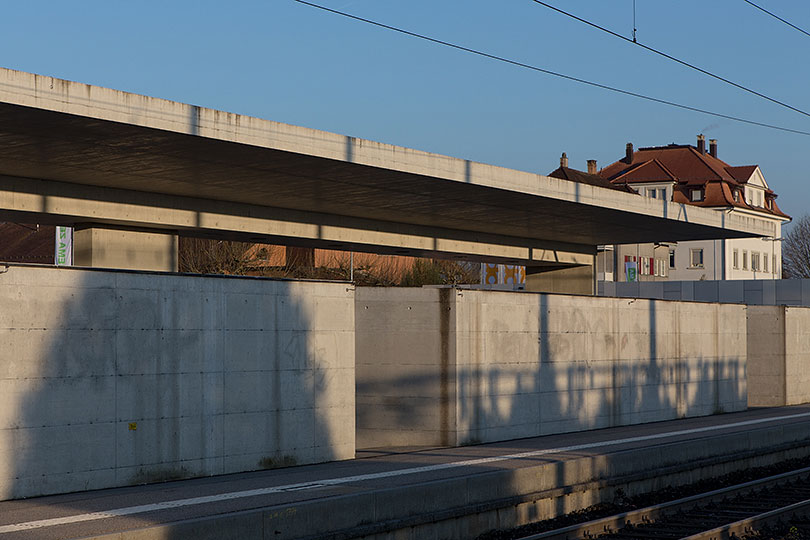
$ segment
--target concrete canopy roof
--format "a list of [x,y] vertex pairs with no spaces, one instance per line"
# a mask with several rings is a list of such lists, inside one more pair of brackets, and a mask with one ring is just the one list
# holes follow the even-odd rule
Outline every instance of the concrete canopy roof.
[[[115,198],[115,193],[157,194],[165,198],[134,197],[135,204],[196,210],[210,204],[243,205],[249,215],[256,217],[262,208],[280,216],[295,214],[293,221],[319,215],[319,224],[343,222],[378,233],[420,232],[443,237],[473,238],[485,242],[561,246],[745,237],[773,233],[756,220],[543,176],[340,135],[17,71],[0,69],[0,175],[5,175],[6,199],[0,198],[0,211],[10,215],[52,215],[62,223],[123,221],[89,211],[81,215],[42,203],[40,209],[9,204],[11,192],[41,193],[44,188],[37,181],[50,182],[48,189],[63,192],[68,183],[74,196],[89,200]],[[144,220],[143,225],[192,232],[212,232],[199,219],[193,224]],[[405,244],[397,252],[420,254],[432,251]],[[249,233],[247,228],[222,226],[218,230]],[[335,241],[323,247],[345,247]],[[390,251],[391,241],[379,245]]]

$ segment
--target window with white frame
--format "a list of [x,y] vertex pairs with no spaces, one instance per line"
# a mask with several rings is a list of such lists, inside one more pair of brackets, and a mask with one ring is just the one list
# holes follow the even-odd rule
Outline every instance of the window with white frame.
[[647,191],[647,196],[651,198],[656,198],[657,196],[657,191],[656,189],[648,188]]
[[748,270],[748,252],[745,250],[743,250],[742,255],[742,269],[744,270]]
[[701,189],[692,189],[690,192],[690,197],[691,201],[696,202],[703,201],[703,190]]
[[774,253],[773,258],[773,270],[772,270],[774,274],[778,274],[778,265],[777,267],[778,260],[776,255]]
[[757,252],[753,252],[752,250],[751,255],[751,270],[756,272],[760,270],[760,254]]
[[739,251],[738,249],[734,249],[732,255],[732,265],[733,269],[739,269]]
[[767,256],[767,254],[763,254],[763,272],[767,272],[766,273],[769,271],[768,266],[769,266],[768,263],[769,259]]
[[670,249],[669,252],[669,268],[674,270],[675,266],[675,249]]
[[690,250],[690,268],[703,268],[704,264],[703,259],[703,248],[694,248]]

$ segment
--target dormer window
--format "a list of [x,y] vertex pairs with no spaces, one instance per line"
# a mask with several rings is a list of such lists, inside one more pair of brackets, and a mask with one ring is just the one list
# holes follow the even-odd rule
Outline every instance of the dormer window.
[[702,189],[692,189],[690,192],[690,200],[693,202],[699,202],[704,200],[703,191]]
[[733,198],[734,202],[739,202],[739,191],[737,190],[733,190]]

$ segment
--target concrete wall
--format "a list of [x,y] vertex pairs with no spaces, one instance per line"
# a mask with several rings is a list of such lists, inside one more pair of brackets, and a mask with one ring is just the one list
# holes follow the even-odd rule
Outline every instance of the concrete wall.
[[[508,292],[436,289],[363,289],[357,291],[357,447],[486,442],[746,409],[745,306],[633,300]],[[366,327],[372,320],[388,326],[387,334]]]
[[620,282],[598,282],[598,296],[660,299],[705,302],[740,303],[751,305],[777,305],[810,306],[810,279],[796,279],[760,280],[731,280],[652,282],[632,283]]
[[14,498],[324,461],[354,457],[354,291],[345,284],[200,277],[51,268],[11,267],[0,275],[0,498]]
[[451,289],[423,288],[364,288],[356,289],[356,379],[357,437],[358,447],[397,446],[423,446],[437,444],[454,444],[455,408],[455,342],[448,334],[455,331],[455,291]]
[[785,306],[784,310],[785,322],[785,362],[786,384],[786,405],[805,403],[810,403],[810,309]]
[[801,307],[773,306],[748,306],[748,369],[749,405],[754,406],[779,406],[800,404],[810,402],[810,330],[810,309]]

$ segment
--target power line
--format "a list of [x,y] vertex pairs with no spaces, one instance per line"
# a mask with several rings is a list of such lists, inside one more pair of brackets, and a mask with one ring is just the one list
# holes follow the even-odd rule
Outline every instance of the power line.
[[747,87],[715,74],[688,62],[679,59],[655,48],[642,44],[635,39],[635,34],[633,39],[628,38],[611,30],[558,8],[540,0],[531,0],[534,2],[545,7],[623,40],[632,43],[658,55],[706,75],[764,99],[804,115],[810,117],[810,113],[773,98]]
[[636,34],[637,32],[636,17],[636,0],[633,0],[633,36],[632,40],[635,44],[637,42],[637,38]]
[[749,0],[742,0],[754,7],[773,17],[787,25],[810,37],[810,33],[807,31],[795,25],[773,13],[760,6],[753,2]]
[[509,64],[598,88],[682,109],[748,124],[798,134],[810,136],[810,132],[773,125],[715,112],[637,93],[548,70],[540,67],[499,56],[417,33],[330,8],[304,0],[293,0],[299,3],[358,21],[420,39]]

